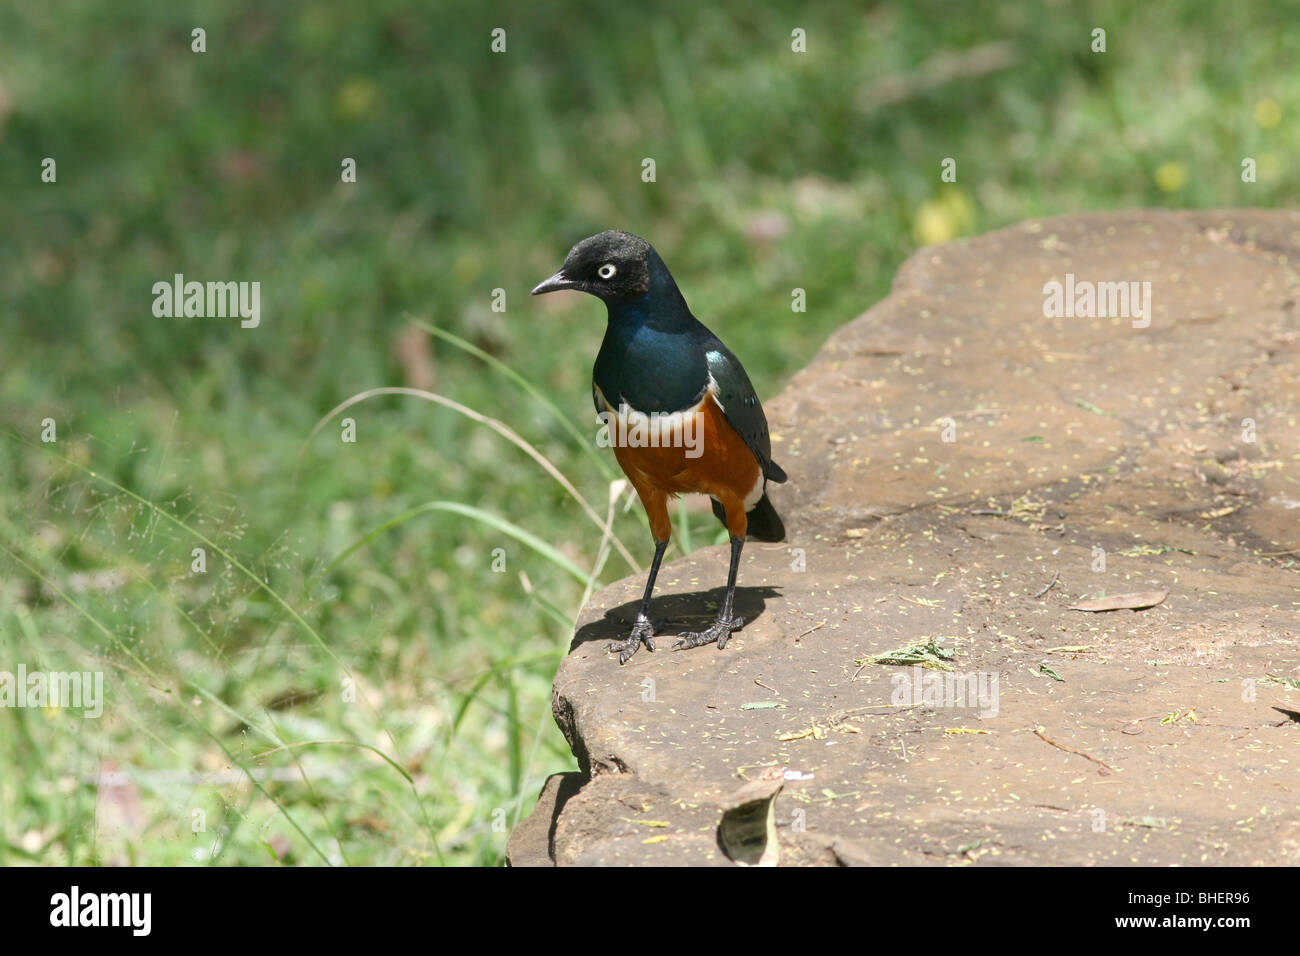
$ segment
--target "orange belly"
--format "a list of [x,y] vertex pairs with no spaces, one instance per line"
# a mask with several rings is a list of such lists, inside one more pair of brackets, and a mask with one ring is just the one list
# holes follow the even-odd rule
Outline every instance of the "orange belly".
[[[629,479],[645,481],[670,494],[701,493],[721,498],[735,496],[743,499],[751,492],[759,478],[759,465],[753,453],[726,420],[716,402],[709,396],[693,414],[694,432],[684,426],[683,434],[694,436],[695,448],[679,447],[633,447],[628,444],[616,444],[615,456]],[[690,457],[692,451],[699,451],[698,457]]]
[[662,442],[660,447],[635,447],[631,435],[620,436],[614,426],[612,410],[603,402],[611,415],[611,431],[616,459],[642,499],[651,517],[652,530],[666,522],[666,507],[662,522],[657,520],[658,502],[681,493],[702,493],[716,498],[725,508],[729,532],[743,538],[746,527],[745,509],[761,486],[761,471],[754,454],[728,422],[712,395],[708,394],[695,410],[681,413],[692,421],[683,423],[680,441]]

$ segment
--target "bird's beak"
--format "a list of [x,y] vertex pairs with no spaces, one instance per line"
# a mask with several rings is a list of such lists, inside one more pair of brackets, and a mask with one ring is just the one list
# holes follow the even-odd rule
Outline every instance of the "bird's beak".
[[539,284],[531,290],[530,295],[542,294],[560,290],[571,289],[575,287],[574,282],[567,277],[562,270]]

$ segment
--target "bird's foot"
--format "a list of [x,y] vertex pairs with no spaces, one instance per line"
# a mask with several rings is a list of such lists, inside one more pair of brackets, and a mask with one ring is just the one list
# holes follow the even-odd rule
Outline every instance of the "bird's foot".
[[645,617],[638,617],[628,638],[622,641],[609,643],[606,648],[609,653],[618,652],[620,665],[628,663],[643,642],[649,651],[655,651],[654,636],[655,625]]
[[707,630],[700,632],[691,632],[681,635],[674,645],[674,650],[691,648],[716,642],[720,650],[724,648],[730,637],[732,631],[740,629],[744,623],[744,618],[736,616],[728,619],[720,618]]

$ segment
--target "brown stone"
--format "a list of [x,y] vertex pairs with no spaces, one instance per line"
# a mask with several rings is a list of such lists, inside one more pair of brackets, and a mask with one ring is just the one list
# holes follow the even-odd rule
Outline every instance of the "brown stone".
[[[710,547],[664,566],[653,614],[673,619],[657,645],[621,668],[603,646],[623,634],[645,580],[637,574],[598,593],[581,615],[574,645],[555,678],[555,714],[582,766],[581,788],[557,801],[553,786],[509,844],[512,863],[730,865],[715,839],[722,800],[773,766],[788,771],[776,807],[783,864],[1300,864],[1300,687],[1300,573],[1300,320],[1296,319],[1300,215],[1267,212],[1177,213],[1143,211],[1037,221],[916,253],[901,269],[889,298],[838,331],[768,407],[777,458],[791,478],[771,494],[791,533],[786,544],[745,547],[736,609],[748,622],[726,647],[672,653],[670,634],[710,619],[721,596],[727,549]],[[997,715],[907,695],[946,673],[862,662],[873,656],[931,640],[956,651],[952,674],[997,679]],[[1146,329],[1127,317],[1044,317],[1045,282],[1149,280],[1154,308]],[[1166,600],[1144,610],[1070,611],[1082,599],[1168,588]]]

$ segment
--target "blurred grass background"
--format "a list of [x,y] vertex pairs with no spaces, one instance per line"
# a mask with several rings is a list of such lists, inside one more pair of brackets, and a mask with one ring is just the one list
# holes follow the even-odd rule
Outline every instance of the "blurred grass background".
[[[651,238],[697,311],[743,358],[764,397],[809,359],[826,336],[886,294],[895,267],[918,246],[1049,214],[1123,207],[1289,206],[1297,199],[1300,87],[1293,3],[1069,3],[663,4],[128,2],[10,0],[0,17],[0,670],[104,670],[108,702],[99,721],[63,709],[0,709],[0,863],[500,863],[508,830],[550,774],[574,764],[549,715],[550,683],[585,591],[633,570],[615,553],[591,583],[564,570],[565,560],[590,575],[602,535],[567,493],[518,447],[454,410],[402,395],[382,395],[351,406],[358,441],[342,443],[338,415],[307,441],[319,419],[354,394],[379,386],[424,387],[507,424],[559,468],[603,517],[612,470],[496,367],[410,324],[412,319],[448,330],[521,375],[594,439],[588,379],[605,317],[592,299],[526,296],[580,237],[616,226]],[[261,282],[262,326],[245,331],[235,319],[155,319],[151,285],[180,271],[189,279]],[[643,565],[651,551],[639,509],[618,515],[614,530]],[[687,548],[715,540],[708,511],[683,513]],[[429,509],[395,520],[429,501],[465,504],[481,512]],[[555,547],[550,557],[505,530],[513,527]],[[791,314],[791,288],[807,290],[807,314]],[[1241,158],[1257,159],[1258,183],[1241,182]],[[342,158],[356,158],[357,183],[339,182]],[[943,158],[957,159],[957,183],[939,181]],[[57,160],[57,183],[40,182],[42,158]],[[207,573],[192,573],[192,548],[207,549]],[[192,28],[205,28],[207,53],[190,51]],[[506,53],[491,53],[491,30],[506,29]],[[39,441],[44,418],[56,420],[58,442]],[[793,28],[806,29],[807,53],[791,52]],[[656,160],[657,182],[641,182],[643,158]],[[1106,53],[1090,51],[1095,27],[1106,29]]]

